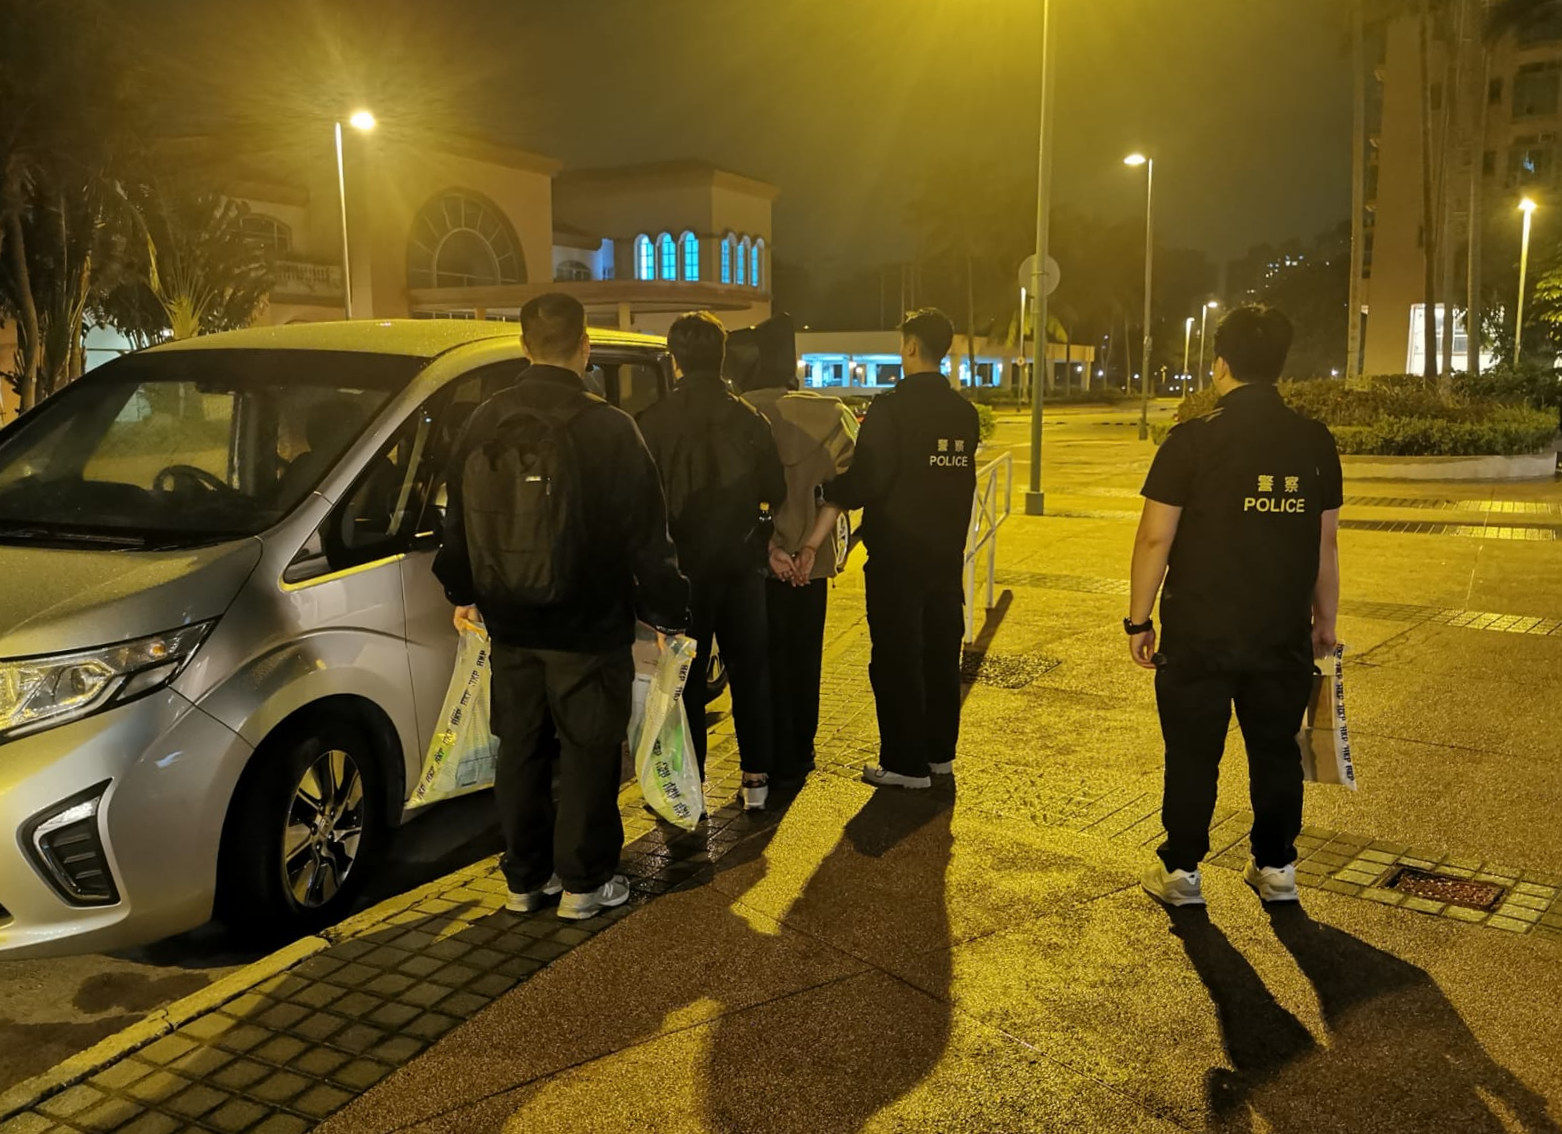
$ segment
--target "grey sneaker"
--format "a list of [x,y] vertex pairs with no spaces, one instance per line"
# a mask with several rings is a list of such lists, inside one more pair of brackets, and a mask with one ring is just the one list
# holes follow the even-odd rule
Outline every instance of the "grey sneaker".
[[930,774],[940,776],[953,775],[954,769],[954,761],[947,761],[945,762],[935,762],[930,764]]
[[865,766],[862,776],[863,781],[876,787],[897,787],[909,789],[927,789],[931,787],[931,776],[913,777],[885,770],[879,764]]
[[541,889],[522,893],[509,890],[505,908],[511,912],[528,913],[541,909],[550,899],[559,896],[563,889],[562,881],[557,874],[553,874]]
[[585,893],[563,892],[557,913],[560,918],[571,920],[586,920],[607,909],[621,906],[627,902],[631,893],[623,876],[615,876],[600,887]]
[[1141,883],[1146,892],[1167,906],[1176,907],[1205,905],[1205,900],[1202,892],[1200,872],[1179,870],[1168,871],[1163,862],[1157,857],[1153,866],[1141,878]]
[[1294,864],[1278,868],[1260,867],[1251,859],[1244,874],[1244,880],[1258,895],[1264,903],[1299,902],[1299,895],[1296,882]]

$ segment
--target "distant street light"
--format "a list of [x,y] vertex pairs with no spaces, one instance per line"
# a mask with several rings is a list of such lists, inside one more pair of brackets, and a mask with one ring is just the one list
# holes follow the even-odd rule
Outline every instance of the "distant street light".
[[[352,319],[352,282],[351,277],[347,205],[343,148],[343,133],[341,120],[334,122],[335,145],[342,232],[342,251],[345,319]],[[349,115],[348,122],[356,130],[367,133],[376,127],[376,119],[369,111],[361,109]]]
[[1208,313],[1219,306],[1218,301],[1210,300],[1205,304],[1201,313],[1199,370],[1196,388],[1202,391],[1205,381],[1205,349]]
[[1522,348],[1522,340],[1524,309],[1527,281],[1527,272],[1533,215],[1538,206],[1533,199],[1526,197],[1521,201],[1519,208],[1523,214],[1521,252],[1518,295],[1515,330],[1514,361],[1515,369],[1519,366]]
[[1144,166],[1146,170],[1146,242],[1145,265],[1144,325],[1141,388],[1141,416],[1139,426],[1139,440],[1146,440],[1149,436],[1148,420],[1150,361],[1152,342],[1152,297],[1154,234],[1153,219],[1153,159],[1135,152],[1124,159],[1124,164],[1133,167]]
[[1182,367],[1182,374],[1185,379],[1190,373],[1188,369],[1190,358],[1192,328],[1195,321],[1190,315],[1185,322],[1185,346]]

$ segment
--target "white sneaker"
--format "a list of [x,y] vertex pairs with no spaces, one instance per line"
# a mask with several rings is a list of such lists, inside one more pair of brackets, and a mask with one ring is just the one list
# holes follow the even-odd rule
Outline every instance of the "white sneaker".
[[741,797],[744,810],[751,812],[764,810],[768,798],[769,786],[767,778],[764,782],[756,785],[742,784],[741,789]]
[[1298,902],[1300,898],[1296,881],[1294,864],[1278,868],[1270,867],[1260,867],[1251,859],[1244,874],[1244,880],[1258,895],[1263,902]]
[[505,908],[511,912],[528,913],[541,909],[550,898],[556,897],[563,891],[563,883],[555,872],[540,890],[521,893],[509,890]]
[[930,776],[912,777],[885,770],[878,764],[866,766],[861,776],[865,783],[878,787],[897,787],[909,789],[929,789],[932,782]]
[[1200,872],[1180,870],[1168,871],[1163,862],[1157,857],[1154,865],[1141,876],[1142,887],[1153,897],[1165,904],[1174,907],[1204,905],[1205,901],[1202,891]]
[[631,894],[624,876],[615,876],[600,887],[585,893],[563,892],[557,913],[560,918],[571,920],[583,920],[592,917],[606,909],[618,907],[626,903]]
[[930,764],[930,773],[933,775],[952,775],[954,771],[954,761],[947,761],[945,762],[935,762]]

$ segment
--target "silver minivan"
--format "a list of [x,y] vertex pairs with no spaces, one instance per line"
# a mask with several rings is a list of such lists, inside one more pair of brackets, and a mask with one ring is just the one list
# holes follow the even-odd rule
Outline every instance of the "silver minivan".
[[[442,470],[453,442],[475,406],[519,379],[525,364],[515,323],[408,319],[256,328],[155,347],[102,366],[0,432],[0,829],[15,836],[0,839],[0,957],[124,947],[192,928],[217,913],[276,932],[306,931],[342,916],[401,820],[451,674],[455,644],[449,605],[430,570],[442,523]],[[671,379],[662,339],[594,329],[590,385],[632,414],[663,396]]]

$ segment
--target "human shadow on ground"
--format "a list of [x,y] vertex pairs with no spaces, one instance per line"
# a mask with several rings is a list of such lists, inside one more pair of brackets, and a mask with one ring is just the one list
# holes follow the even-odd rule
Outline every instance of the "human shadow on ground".
[[1317,992],[1326,1033],[1322,1044],[1273,996],[1250,963],[1199,906],[1171,911],[1172,928],[1213,999],[1231,1068],[1211,1068],[1205,1081],[1211,1129],[1223,1132],[1271,1131],[1275,1134],[1313,1134],[1320,1131],[1369,1131],[1373,1134],[1498,1134],[1511,1128],[1502,1118],[1507,1114],[1525,1133],[1559,1134],[1545,1100],[1489,1055],[1432,977],[1423,969],[1310,916],[1297,904],[1270,907],[1272,929]]
[[946,887],[952,847],[953,788],[933,791],[879,790],[846,824],[840,838],[783,917],[786,925],[873,965],[891,954],[923,953],[933,963],[926,968],[925,994],[911,991],[893,977],[872,971],[825,987],[801,991],[758,1008],[720,1017],[709,1056],[705,1108],[710,1128],[728,1134],[806,1129],[831,1134],[860,1130],[878,1113],[906,1096],[940,1064],[949,1040],[951,963]]
[[[630,1113],[603,1111],[592,1129],[655,1129],[689,1107],[707,1129],[724,1132],[853,1132],[914,1088],[942,1059],[950,1029],[946,879],[951,847],[952,789],[924,792],[879,791],[834,833],[815,828],[835,815],[778,793],[762,816],[736,818],[719,833],[704,837],[660,827],[626,850],[626,861],[669,861],[670,898],[652,900],[614,927],[612,948],[582,948],[545,969],[351,1107],[341,1130],[389,1130],[425,1122],[430,1131],[566,1129],[611,1086],[580,1072],[600,1059],[622,1058],[617,1073],[649,1073]],[[876,963],[925,951],[945,968],[924,994],[876,967]],[[501,911],[475,923],[473,933],[514,919]]]

